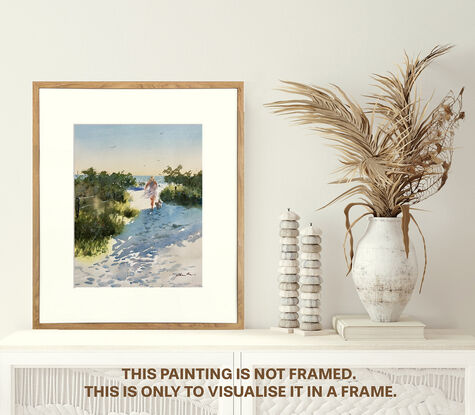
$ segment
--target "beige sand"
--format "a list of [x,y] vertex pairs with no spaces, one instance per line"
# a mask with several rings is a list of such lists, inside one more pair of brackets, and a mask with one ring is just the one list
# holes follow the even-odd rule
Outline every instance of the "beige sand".
[[[129,195],[131,196],[130,203],[131,207],[141,210],[150,209],[150,199],[145,198],[144,195],[144,191],[142,190],[128,190]],[[158,193],[159,195],[161,191],[167,185],[161,184],[158,187]]]

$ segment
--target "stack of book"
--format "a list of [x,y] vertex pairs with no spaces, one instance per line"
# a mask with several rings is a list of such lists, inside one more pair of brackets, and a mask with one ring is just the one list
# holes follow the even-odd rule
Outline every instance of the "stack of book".
[[333,327],[342,338],[346,340],[421,340],[425,339],[424,334],[425,325],[419,321],[415,320],[408,316],[402,316],[398,322],[394,322],[384,323],[371,321],[367,315],[337,315],[333,317]]

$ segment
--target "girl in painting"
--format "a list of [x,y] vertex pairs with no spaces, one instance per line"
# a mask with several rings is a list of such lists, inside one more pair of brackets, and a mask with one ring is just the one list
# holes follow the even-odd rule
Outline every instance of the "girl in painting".
[[145,197],[150,199],[151,205],[151,209],[153,210],[155,203],[155,201],[157,198],[158,183],[157,182],[152,175],[144,187],[144,195]]

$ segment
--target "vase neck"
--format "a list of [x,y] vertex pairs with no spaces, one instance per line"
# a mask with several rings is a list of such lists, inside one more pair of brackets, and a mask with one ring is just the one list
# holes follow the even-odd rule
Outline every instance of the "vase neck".
[[371,217],[368,221],[367,232],[389,231],[392,232],[401,232],[402,219],[397,217],[395,218],[391,217],[385,218],[387,217]]

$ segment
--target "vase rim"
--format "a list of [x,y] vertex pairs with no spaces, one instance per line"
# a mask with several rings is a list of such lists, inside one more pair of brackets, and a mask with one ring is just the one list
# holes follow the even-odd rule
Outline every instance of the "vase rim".
[[400,217],[378,217],[370,216],[369,219],[369,221],[388,221],[392,222],[396,221],[400,221],[403,219]]

